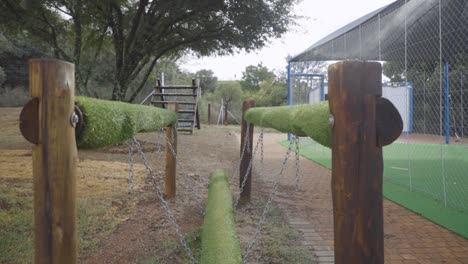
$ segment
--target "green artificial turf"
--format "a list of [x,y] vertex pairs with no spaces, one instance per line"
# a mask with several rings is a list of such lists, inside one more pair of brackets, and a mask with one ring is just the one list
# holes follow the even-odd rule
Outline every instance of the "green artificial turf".
[[323,145],[331,148],[331,129],[328,120],[330,115],[328,101],[324,101],[316,104],[295,105],[274,107],[258,107],[249,109],[245,115],[245,119],[249,122],[257,126],[272,128],[282,132],[294,134],[300,136],[308,136]]
[[201,264],[238,264],[242,263],[240,244],[236,231],[233,213],[231,192],[229,186],[227,172],[223,170],[215,170],[210,176],[208,199],[204,220],[202,235],[202,241]]
[[85,127],[77,141],[78,148],[95,148],[122,143],[130,138],[138,132],[145,132],[154,131],[176,123],[177,121],[177,113],[152,106],[145,106],[113,101],[103,100],[79,96],[75,98],[76,105],[83,111]]
[[[384,148],[384,196],[389,199],[458,234],[468,239],[468,147],[461,145],[448,145],[413,143],[394,143]],[[300,144],[300,153],[305,157],[327,168],[331,168],[331,150],[320,145],[310,140],[303,140]],[[446,196],[443,192],[444,181],[442,175],[442,168],[445,168],[445,182]],[[286,146],[290,143],[286,140],[280,143]],[[440,161],[441,157],[445,157],[444,162]],[[445,197],[446,197],[447,207],[445,205]]]

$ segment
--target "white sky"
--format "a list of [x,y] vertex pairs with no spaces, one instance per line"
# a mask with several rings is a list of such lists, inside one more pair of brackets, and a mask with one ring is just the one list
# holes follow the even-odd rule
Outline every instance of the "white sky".
[[296,14],[305,18],[298,21],[298,26],[294,27],[280,39],[274,39],[267,47],[249,54],[243,53],[230,56],[197,58],[188,58],[181,63],[181,68],[194,72],[201,69],[211,69],[220,80],[232,80],[241,78],[246,66],[251,65],[256,65],[261,62],[270,69],[278,70],[283,69],[287,66],[286,58],[289,54],[293,56],[303,51],[322,38],[349,23],[385,5],[395,1],[395,0],[304,0],[294,8]]

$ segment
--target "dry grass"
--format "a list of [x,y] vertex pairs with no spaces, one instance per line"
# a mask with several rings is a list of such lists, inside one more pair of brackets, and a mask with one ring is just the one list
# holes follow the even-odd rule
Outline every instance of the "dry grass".
[[[85,160],[79,162],[77,183],[80,245],[80,257],[84,258],[95,250],[101,240],[114,230],[117,224],[127,219],[131,209],[135,204],[134,198],[128,195],[128,163],[103,161]],[[31,150],[0,150],[0,165],[1,169],[0,181],[0,263],[29,263],[32,258],[32,221],[33,217],[32,204],[32,171]],[[145,175],[143,165],[135,164],[135,175]],[[136,179],[137,188],[143,184],[143,178]]]

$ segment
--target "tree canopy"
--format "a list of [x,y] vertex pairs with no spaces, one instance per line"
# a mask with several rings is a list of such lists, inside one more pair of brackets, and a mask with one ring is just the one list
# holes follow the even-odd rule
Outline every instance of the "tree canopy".
[[[277,38],[284,34],[293,21],[292,7],[298,0],[266,0],[244,1],[200,0],[196,1],[176,0],[169,1],[159,0],[105,0],[101,1],[87,0],[41,0],[31,1],[5,0],[0,3],[0,23],[12,30],[26,31],[34,38],[49,45],[54,57],[67,60],[76,64],[78,91],[87,94],[87,80],[92,73],[100,55],[113,58],[113,80],[112,99],[133,101],[145,86],[146,82],[160,58],[177,57],[189,52],[199,56],[218,54],[232,54],[240,50],[251,51],[265,46],[270,38]],[[100,54],[109,47],[113,47],[104,55]],[[84,61],[87,67],[81,67]]]
[[242,89],[246,91],[256,91],[260,90],[260,83],[264,81],[270,81],[275,79],[275,74],[271,71],[265,66],[261,63],[260,62],[257,66],[253,65],[250,65],[246,67],[244,72],[242,73],[243,75],[241,83]]

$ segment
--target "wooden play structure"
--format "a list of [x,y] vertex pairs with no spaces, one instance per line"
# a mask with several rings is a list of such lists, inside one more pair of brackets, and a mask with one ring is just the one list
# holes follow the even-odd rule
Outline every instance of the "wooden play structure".
[[156,106],[166,108],[170,104],[177,104],[178,121],[177,130],[181,132],[186,132],[192,135],[194,128],[200,129],[200,121],[198,107],[198,101],[201,94],[200,88],[197,82],[194,78],[191,85],[163,85],[161,80],[157,80],[157,84],[155,88],[155,91],[152,95],[151,103]]

